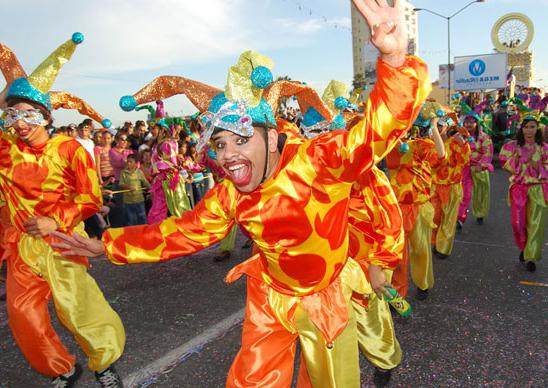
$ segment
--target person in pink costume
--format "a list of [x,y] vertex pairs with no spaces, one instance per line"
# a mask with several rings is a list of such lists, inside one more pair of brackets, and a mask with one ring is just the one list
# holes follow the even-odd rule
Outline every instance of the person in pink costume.
[[511,209],[511,222],[515,241],[520,251],[520,261],[525,263],[527,270],[531,272],[536,270],[536,262],[541,259],[546,221],[548,198],[548,144],[543,141],[542,130],[536,117],[527,115],[522,122],[517,135],[516,140],[506,143],[503,147],[499,155],[501,166],[510,173],[509,201]]
[[462,179],[463,193],[463,199],[459,208],[458,217],[458,227],[460,230],[466,220],[470,204],[472,201],[472,213],[477,219],[478,224],[483,224],[484,218],[488,215],[490,206],[490,180],[489,173],[494,170],[492,163],[493,153],[493,145],[491,139],[479,126],[478,120],[475,115],[467,115],[464,120],[464,128],[471,134],[470,143],[471,152],[469,164],[464,167]]

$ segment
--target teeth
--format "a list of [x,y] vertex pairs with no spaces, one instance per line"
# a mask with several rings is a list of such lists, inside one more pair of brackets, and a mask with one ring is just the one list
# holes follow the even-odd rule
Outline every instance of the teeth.
[[245,164],[237,164],[239,165],[235,165],[228,167],[229,172],[230,171],[234,171],[242,168],[245,167]]

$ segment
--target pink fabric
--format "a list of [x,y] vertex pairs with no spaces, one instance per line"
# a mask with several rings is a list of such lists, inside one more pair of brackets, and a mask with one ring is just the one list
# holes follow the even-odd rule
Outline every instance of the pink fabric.
[[524,251],[527,240],[526,223],[527,223],[526,214],[527,197],[529,186],[521,184],[514,184],[510,187],[509,194],[510,192],[511,221],[514,237],[516,244],[521,251]]
[[466,221],[468,209],[471,201],[472,195],[472,178],[470,166],[464,166],[462,173],[462,181],[463,197],[458,212],[458,220],[462,222]]
[[491,140],[489,136],[484,132],[480,130],[478,135],[476,139],[470,143],[471,152],[470,159],[470,166],[476,166],[481,167],[482,171],[486,169],[493,173],[494,169],[492,164],[493,154],[493,145]]
[[152,195],[152,205],[147,216],[147,220],[149,224],[157,223],[163,220],[167,217],[168,211],[167,204],[165,196],[162,185],[162,179],[155,179],[151,186],[150,192]]
[[109,153],[110,163],[113,169],[113,173],[116,180],[118,181],[120,176],[121,171],[125,168],[126,160],[127,160],[127,156],[134,153],[134,151],[130,149],[125,149],[119,150],[115,148],[111,148]]

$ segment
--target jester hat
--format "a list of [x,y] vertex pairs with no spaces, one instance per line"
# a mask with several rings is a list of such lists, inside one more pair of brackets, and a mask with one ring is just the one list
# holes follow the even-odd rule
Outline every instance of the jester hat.
[[2,105],[9,97],[20,98],[40,104],[49,111],[59,109],[76,109],[79,113],[87,116],[100,123],[107,128],[111,126],[110,120],[105,119],[88,104],[79,97],[66,92],[49,91],[61,68],[71,57],[75,50],[77,45],[83,42],[84,38],[83,34],[75,32],[71,39],[61,45],[36,68],[30,76],[28,76],[11,49],[0,43],[0,68],[7,83],[5,91],[5,98],[0,97]]
[[280,80],[272,83],[264,92],[264,98],[272,108],[276,112],[282,98],[293,97],[297,100],[300,109],[303,114],[303,119],[301,126],[305,137],[312,137],[312,131],[327,129],[331,120],[331,113],[328,107],[320,97],[315,90],[303,83],[294,81]]
[[331,130],[342,129],[346,128],[346,121],[341,113],[352,105],[348,98],[348,87],[343,82],[335,80],[331,80],[325,90],[322,96],[322,99],[326,104],[334,117],[330,124],[329,129]]

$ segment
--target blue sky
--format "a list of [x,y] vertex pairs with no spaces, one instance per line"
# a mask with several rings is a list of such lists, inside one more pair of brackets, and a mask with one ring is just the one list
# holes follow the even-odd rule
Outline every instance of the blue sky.
[[[28,74],[54,49],[76,31],[84,32],[85,39],[54,84],[53,89],[68,91],[83,98],[116,125],[126,120],[145,119],[146,111],[126,113],[117,108],[120,95],[132,94],[158,75],[180,75],[223,88],[228,67],[236,62],[239,53],[247,49],[253,49],[274,58],[274,75],[285,75],[307,82],[321,93],[331,78],[348,83],[352,82],[352,52],[350,26],[350,0],[96,0],[92,1],[22,0],[15,2],[0,0],[4,22],[0,26],[0,40],[14,50]],[[535,25],[535,38],[532,45],[535,56],[536,77],[541,85],[548,85],[548,51],[541,37],[548,36],[548,27],[545,20],[548,13],[548,0],[486,0],[467,9],[452,20],[452,56],[492,53],[490,33],[493,24],[501,16],[509,12],[520,12],[529,16]],[[446,21],[433,15],[421,13],[419,17],[419,35],[420,56],[429,64],[433,81],[437,78],[438,65],[447,61]],[[413,5],[448,15],[467,4],[470,0],[414,0]],[[174,114],[192,114],[195,110],[183,96],[177,96],[166,101],[166,110]],[[82,117],[72,111],[57,111],[54,115],[57,125],[82,121]],[[16,25],[7,24],[6,15],[13,15]]]

